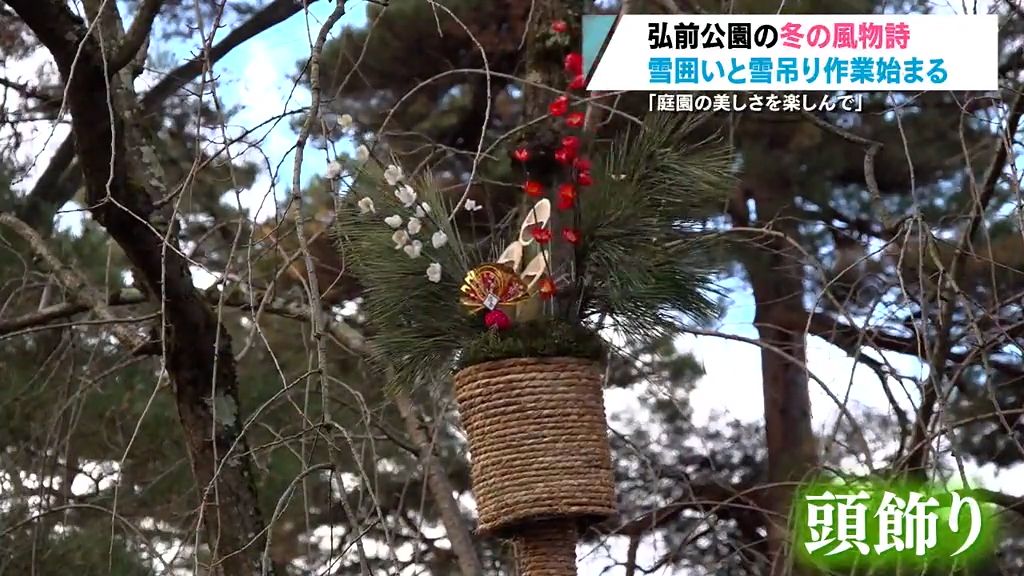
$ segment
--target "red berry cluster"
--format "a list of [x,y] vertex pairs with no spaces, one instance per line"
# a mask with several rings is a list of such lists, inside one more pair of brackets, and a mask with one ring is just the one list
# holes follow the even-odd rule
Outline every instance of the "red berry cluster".
[[[580,155],[581,140],[579,136],[570,133],[563,136],[553,154],[554,160],[568,171],[570,178],[556,188],[555,206],[561,211],[569,211],[577,206],[578,189],[592,185],[591,162],[584,156]],[[583,129],[585,114],[580,111],[570,111],[569,95],[563,94],[555,98],[548,107],[549,115],[556,117],[564,117],[564,127],[570,131],[577,131]],[[564,57],[564,69],[568,78],[567,91],[581,91],[586,87],[581,53],[571,52]],[[524,193],[535,198],[545,197],[544,185],[540,181],[527,178],[522,185]],[[532,236],[540,245],[547,245],[552,239],[552,231],[544,226],[538,225],[531,229]],[[556,294],[556,285],[550,277],[543,277],[538,284],[541,298],[548,299]],[[581,242],[580,230],[566,226],[561,229],[561,238],[575,246]],[[516,161],[524,165],[531,159],[531,151],[524,146],[513,151],[512,156]],[[551,24],[551,31],[561,34],[569,29],[564,21],[558,20]]]

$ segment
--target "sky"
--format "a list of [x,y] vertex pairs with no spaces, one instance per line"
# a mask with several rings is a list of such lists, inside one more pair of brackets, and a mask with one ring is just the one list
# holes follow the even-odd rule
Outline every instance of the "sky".
[[[311,40],[335,4],[321,2],[241,46],[220,61],[215,70],[220,80],[219,95],[228,106],[241,106],[229,131],[235,133],[264,122],[267,118],[309,104],[309,91],[294,88],[290,78],[297,69],[296,63],[309,56]],[[680,337],[679,346],[693,353],[701,362],[706,372],[689,398],[698,424],[721,418],[735,418],[749,423],[763,420],[759,347],[745,342],[704,336]],[[853,363],[844,352],[814,336],[808,338],[808,367],[837,398],[849,397],[848,406],[856,413],[859,407],[889,414],[888,403],[875,376],[862,367],[851,374]],[[263,132],[263,150],[272,166],[281,165],[281,176],[275,184],[265,171],[241,197],[243,203],[257,220],[273,214],[275,205],[269,200],[272,190],[281,198],[290,184],[296,135],[287,121]],[[755,309],[749,286],[735,279],[725,279],[730,303],[718,330],[741,338],[756,339],[758,335],[752,323]],[[614,390],[607,393],[606,404],[611,417],[642,417],[650,391]],[[985,487],[1020,496],[1024,494],[1024,465],[995,476],[990,469],[967,468]],[[821,385],[813,379],[810,383],[814,426],[818,433],[828,433],[840,411]],[[36,171],[17,187],[27,191],[67,132],[63,126],[48,138],[43,130],[32,135],[36,149],[25,153],[38,156]],[[322,152],[309,147],[303,166],[303,182],[326,170],[327,161]],[[365,2],[349,2],[350,10],[334,33],[342,26],[360,26],[366,24]],[[13,79],[29,77],[46,58],[43,54],[4,72]],[[906,373],[923,370],[916,359],[893,354],[886,357]],[[605,564],[597,555],[584,558],[579,572],[584,575],[600,573]],[[71,205],[61,219],[61,225],[73,229],[79,225],[80,213]],[[172,46],[181,59],[196,51],[199,40]],[[653,559],[657,553],[656,543],[648,542],[641,550],[641,558]],[[152,83],[155,76],[148,74],[139,79],[140,89]],[[213,278],[200,272],[196,282],[206,284]],[[618,549],[616,556],[621,558],[624,550]],[[904,407],[910,409],[909,400],[904,400]]]
[[[256,126],[281,112],[310,105],[310,91],[296,87],[292,79],[298,69],[298,63],[309,57],[312,43],[327,17],[334,8],[333,2],[317,2],[309,7],[307,11],[298,14],[248,42],[242,47],[230,53],[217,64],[217,72],[224,85],[220,92],[225,101],[244,106],[232,122],[241,127]],[[280,198],[290,186],[296,136],[289,123],[282,122],[266,132],[263,149],[275,166],[281,161],[281,169],[277,184],[284,187],[277,192]],[[273,210],[262,202],[271,183],[266,174],[263,174],[243,200],[255,218],[260,219]],[[305,153],[302,172],[304,184],[326,171],[327,161],[322,152],[308,147]],[[366,2],[349,2],[347,12],[335,27],[331,37],[337,35],[343,27],[366,25]]]

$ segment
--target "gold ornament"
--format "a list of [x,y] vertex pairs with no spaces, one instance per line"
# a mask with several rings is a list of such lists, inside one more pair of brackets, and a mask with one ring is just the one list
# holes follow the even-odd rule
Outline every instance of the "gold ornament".
[[487,263],[480,266],[468,272],[461,288],[462,295],[461,303],[469,308],[471,313],[475,313],[484,309],[493,310],[501,306],[514,305],[525,300],[530,296],[527,286],[515,271],[507,265],[492,263]]

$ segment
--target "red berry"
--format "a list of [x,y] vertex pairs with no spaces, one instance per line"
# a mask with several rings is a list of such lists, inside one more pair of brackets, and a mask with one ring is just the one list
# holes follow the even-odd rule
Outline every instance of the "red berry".
[[529,158],[530,154],[528,149],[521,147],[514,150],[513,157],[519,162],[526,162]]
[[581,172],[590,171],[591,169],[591,164],[590,160],[584,157],[579,157],[574,160],[573,164],[574,168]]
[[531,180],[527,180],[523,185],[523,189],[526,194],[533,197],[540,197],[543,193],[543,186],[540,182]]
[[567,136],[562,139],[561,143],[563,148],[575,150],[579,147],[580,143],[580,139],[575,136]]
[[534,239],[540,244],[547,244],[551,239],[552,234],[550,230],[542,225],[538,224],[531,227],[531,233]]
[[591,174],[587,171],[583,171],[578,173],[576,180],[578,185],[583,186],[588,186],[592,185],[593,181]]
[[585,89],[586,85],[586,81],[584,75],[578,73],[570,82],[568,85],[568,90],[581,90]]
[[577,230],[570,228],[566,228],[562,230],[562,235],[565,240],[574,245],[578,245],[580,238],[579,232]]
[[556,286],[553,280],[550,277],[546,276],[539,281],[539,291],[541,298],[546,300],[552,298],[556,292]]
[[567,23],[563,20],[554,20],[551,25],[551,30],[555,33],[560,34],[565,33],[568,29]]
[[580,112],[573,112],[566,117],[566,125],[573,128],[577,128],[582,127],[584,123],[585,117],[584,113]]
[[505,312],[499,309],[495,309],[486,313],[484,319],[485,324],[489,329],[504,330],[511,326],[511,320]]
[[571,148],[563,147],[554,152],[554,156],[555,160],[561,164],[566,165],[571,163],[575,156],[575,150]]
[[564,67],[566,72],[574,76],[582,74],[583,68],[583,62],[581,54],[576,52],[574,52],[566,55],[564,59]]
[[570,210],[574,205],[577,195],[575,188],[571,183],[565,183],[560,186],[558,190],[558,201],[557,206],[559,210]]
[[569,102],[568,97],[563,95],[555,99],[549,106],[549,113],[553,116],[560,116],[565,115],[568,110]]

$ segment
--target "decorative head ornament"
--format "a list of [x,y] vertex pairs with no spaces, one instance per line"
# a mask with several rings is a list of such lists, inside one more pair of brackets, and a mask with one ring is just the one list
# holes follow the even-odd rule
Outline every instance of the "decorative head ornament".
[[473,314],[485,309],[494,310],[502,306],[515,306],[528,299],[532,290],[539,279],[544,276],[547,269],[547,258],[542,250],[521,270],[525,250],[535,241],[532,232],[535,228],[546,228],[551,214],[551,202],[547,199],[542,199],[533,206],[526,216],[521,226],[518,239],[508,245],[496,262],[484,264],[468,272],[461,288],[463,296],[461,301]]

